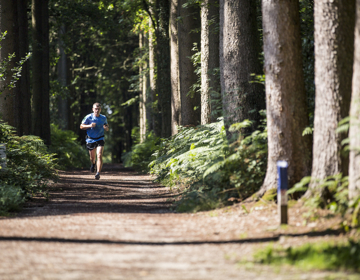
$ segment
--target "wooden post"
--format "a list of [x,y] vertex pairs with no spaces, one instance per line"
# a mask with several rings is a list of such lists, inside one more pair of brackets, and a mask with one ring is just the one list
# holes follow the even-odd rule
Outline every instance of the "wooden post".
[[0,170],[2,169],[6,169],[6,144],[4,143],[0,143]]
[[277,195],[278,209],[280,224],[287,224],[288,222],[288,206],[287,199],[288,179],[287,175],[288,163],[285,161],[278,161],[277,163],[278,179],[278,186]]

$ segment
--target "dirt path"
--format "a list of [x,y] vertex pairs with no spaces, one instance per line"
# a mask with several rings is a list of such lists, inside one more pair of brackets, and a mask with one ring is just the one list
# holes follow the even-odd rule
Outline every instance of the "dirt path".
[[279,279],[323,279],[330,276],[334,279],[344,279],[344,274],[325,272],[303,272],[288,268],[272,268],[265,266],[245,264],[239,264],[239,260],[250,257],[257,248],[268,245],[270,241],[279,242],[285,245],[308,241],[317,242],[318,239],[340,239],[338,231],[326,231],[327,226],[319,220],[315,225],[303,226],[299,209],[293,208],[290,212],[290,229],[285,237],[281,229],[276,228],[276,210],[273,206],[257,207],[249,214],[240,207],[231,207],[221,210],[191,214],[179,214],[170,210],[172,195],[167,189],[151,182],[151,177],[130,172],[119,165],[106,165],[99,181],[95,181],[88,171],[61,172],[61,181],[51,187],[51,198],[49,203],[39,199],[28,203],[21,213],[13,217],[0,219],[0,279],[157,279]]

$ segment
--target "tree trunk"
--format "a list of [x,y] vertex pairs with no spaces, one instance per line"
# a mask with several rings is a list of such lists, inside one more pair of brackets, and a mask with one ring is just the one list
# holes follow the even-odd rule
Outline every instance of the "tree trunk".
[[150,91],[149,95],[151,99],[149,101],[149,106],[150,106],[149,110],[151,113],[151,121],[149,127],[149,131],[153,130],[155,134],[155,135],[160,136],[161,134],[161,123],[159,120],[159,114],[157,108],[158,107],[154,105],[154,102],[158,100],[156,93],[157,92],[156,87],[155,69],[156,61],[156,48],[155,44],[156,36],[154,36],[154,27],[152,24],[152,22],[150,18],[149,21],[149,71],[150,87]]
[[74,69],[73,62],[68,56],[67,58],[67,79],[68,83],[69,97],[68,102],[69,108],[68,113],[69,113],[68,117],[69,121],[69,130],[70,130],[74,131],[78,136],[79,134],[80,129],[79,127],[80,123],[77,123],[76,120],[75,115],[79,114],[78,106],[70,106],[73,104],[77,101],[79,100],[79,96],[76,94],[75,85],[72,84],[68,81],[72,81],[75,77],[73,69]]
[[170,60],[170,48],[169,27],[170,5],[169,0],[159,0],[156,2],[157,20],[157,27],[156,31],[157,45],[157,89],[161,111],[162,122],[161,129],[161,136],[165,138],[171,136],[171,93]]
[[48,0],[32,0],[32,29],[33,39],[32,74],[33,102],[34,111],[33,112],[34,119],[33,124],[33,130],[34,134],[41,137],[47,145],[50,145],[50,124],[49,101],[49,43]]
[[248,119],[255,121],[255,127],[259,122],[260,116],[258,111],[265,108],[265,98],[262,85],[255,83],[249,83],[252,79],[250,74],[260,74],[262,71],[259,59],[259,55],[261,51],[256,19],[256,1],[250,0],[220,0],[220,47],[220,74],[223,105],[224,120],[228,138],[232,136],[228,129],[231,124]]
[[303,78],[300,31],[299,4],[297,0],[282,1],[272,0],[264,0],[262,6],[263,22],[264,46],[266,85],[267,122],[268,134],[268,163],[266,177],[259,193],[261,194],[270,189],[277,187],[277,169],[276,164],[278,160],[284,160],[288,162],[289,166],[288,170],[289,186],[290,188],[303,177],[310,174],[310,166],[311,160],[310,151],[311,145],[309,136],[303,137],[302,132],[308,123],[306,96]]
[[[64,43],[62,38],[65,34],[65,26],[61,26],[59,30],[59,37],[58,41],[59,47],[59,55],[60,55],[58,63],[58,75],[59,85],[60,83],[64,90],[68,83],[67,82],[67,57],[64,48]],[[69,109],[68,100],[67,96],[59,96],[58,105],[59,115],[60,127],[65,130],[69,130]]]
[[[346,176],[348,172],[348,159],[341,156],[341,141],[347,135],[340,135],[336,133],[336,129],[340,120],[349,115],[349,110],[351,94],[352,70],[353,65],[354,41],[355,0],[342,1],[338,0],[316,0],[314,8],[314,19],[315,29],[314,33],[315,47],[315,83],[316,91],[314,125],[314,137],[313,152],[312,177],[315,179],[323,179],[327,177],[341,172]],[[315,187],[314,182],[310,187]]]
[[213,100],[212,95],[214,96],[214,92],[220,92],[220,83],[219,79],[215,73],[215,69],[219,67],[219,32],[217,31],[219,26],[219,11],[218,0],[205,0],[201,5],[201,124],[207,124],[215,121],[221,115],[216,113],[212,106],[216,100]]
[[353,199],[360,195],[360,0],[356,0],[356,12],[355,41],[354,60],[352,84],[352,95],[351,99],[350,120],[350,127],[349,131],[350,145],[349,170],[349,198]]
[[[148,116],[147,107],[147,93],[149,86],[149,76],[147,72],[146,74],[147,66],[147,62],[144,62],[140,67],[140,87],[139,110],[139,115],[140,137],[140,141],[141,143],[145,141],[147,128],[146,130]],[[142,33],[140,33],[139,36],[139,41],[140,53],[142,57],[144,54],[144,48],[146,48],[148,44],[146,36]]]
[[[21,76],[19,80],[17,85],[19,92],[17,99],[17,103],[19,107],[18,112],[18,122],[17,129],[18,135],[27,135],[31,134],[31,104],[30,83],[29,60],[22,65],[22,69]],[[29,51],[28,29],[27,10],[28,0],[17,0],[18,23],[19,31],[19,59],[24,58]]]
[[[9,54],[18,54],[17,49],[18,42],[17,23],[17,17],[16,4],[14,1],[2,0],[0,2],[0,32],[3,33],[7,30],[7,34],[4,40],[1,42],[0,57],[1,60],[7,60]],[[0,118],[7,123],[12,126],[17,127],[17,119],[18,107],[16,103],[16,94],[13,89],[3,89],[8,85],[9,85],[12,79],[12,73],[11,69],[16,66],[15,61],[19,58],[13,58],[6,68],[5,79],[4,81],[1,81],[0,85],[2,93],[0,95]]]
[[[195,68],[190,58],[194,54],[193,47],[195,42],[199,48],[200,44],[200,34],[193,31],[200,28],[200,9],[195,4],[184,8],[183,5],[188,2],[185,0],[179,0],[179,11],[181,18],[178,27],[178,39],[181,44],[179,44],[179,72],[180,90],[181,108],[180,125],[197,125],[201,123],[201,113],[200,115],[201,98],[199,94],[196,94],[192,97],[188,94],[191,86],[197,82],[197,76],[195,73]],[[198,108],[197,111],[193,109]]]
[[178,34],[178,28],[179,6],[179,0],[171,0],[170,17],[170,33],[171,65],[171,91],[172,93],[171,98],[172,120],[172,132],[171,130],[172,135],[178,134],[178,126],[180,125],[181,107],[180,91],[179,76],[179,57]]

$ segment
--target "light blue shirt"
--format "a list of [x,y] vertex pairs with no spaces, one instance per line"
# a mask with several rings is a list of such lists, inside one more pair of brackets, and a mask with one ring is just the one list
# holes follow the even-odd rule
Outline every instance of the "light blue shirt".
[[[82,124],[88,125],[92,123],[96,123],[96,126],[93,128],[88,128],[87,131],[87,135],[91,138],[87,138],[86,141],[88,143],[93,143],[102,140],[104,140],[104,129],[102,125],[107,124],[107,120],[106,116],[100,114],[98,118],[92,113],[85,116],[86,117],[82,120]],[[89,139],[92,138],[94,138],[93,139]]]

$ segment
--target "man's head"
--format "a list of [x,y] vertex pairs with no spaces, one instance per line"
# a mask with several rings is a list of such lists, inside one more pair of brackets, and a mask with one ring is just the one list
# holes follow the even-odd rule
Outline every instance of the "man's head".
[[100,115],[101,109],[101,104],[99,103],[94,103],[93,106],[92,111],[93,109],[94,115],[98,117]]

